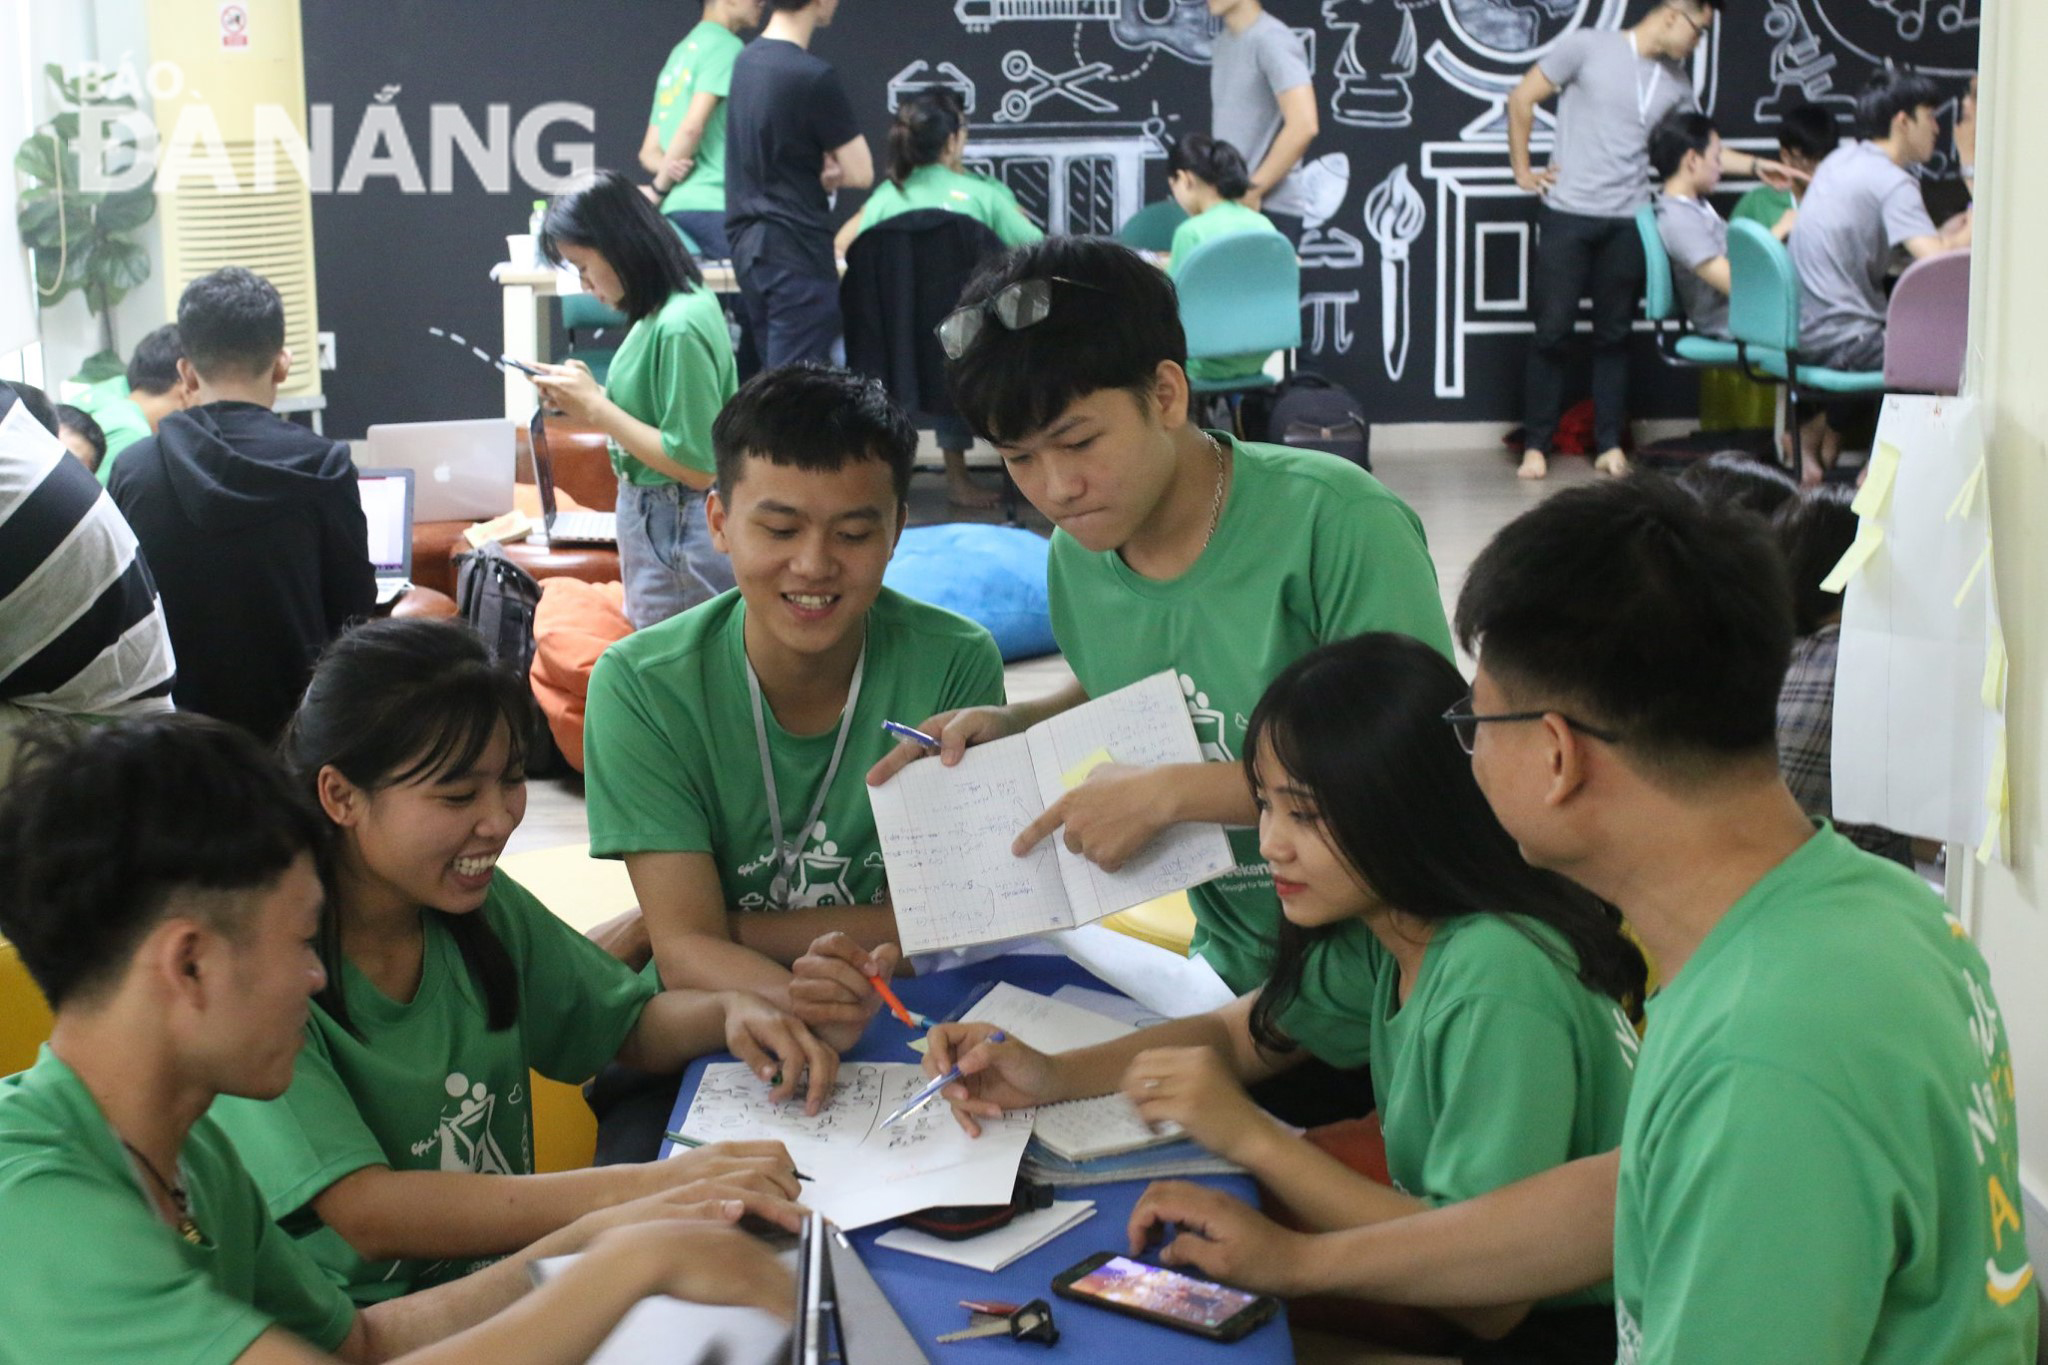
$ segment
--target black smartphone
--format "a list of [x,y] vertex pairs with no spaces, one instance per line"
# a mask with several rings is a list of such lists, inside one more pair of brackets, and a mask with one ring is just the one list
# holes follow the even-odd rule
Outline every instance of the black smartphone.
[[506,355],[501,355],[496,363],[500,366],[515,369],[529,376],[547,377],[544,372],[529,364]]
[[1105,1251],[1096,1254],[1054,1277],[1051,1286],[1057,1295],[1222,1342],[1235,1342],[1273,1318],[1280,1308],[1279,1300]]

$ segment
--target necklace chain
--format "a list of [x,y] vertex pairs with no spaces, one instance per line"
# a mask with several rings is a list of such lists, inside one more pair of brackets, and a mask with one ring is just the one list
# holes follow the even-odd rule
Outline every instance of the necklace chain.
[[178,1215],[177,1230],[183,1239],[194,1246],[199,1245],[202,1239],[200,1230],[190,1211],[189,1195],[185,1188],[166,1179],[145,1154],[125,1139],[121,1139],[122,1145],[136,1160],[170,1200]]
[[1222,445],[1212,434],[1204,433],[1209,443],[1216,466],[1216,478],[1209,525],[1201,549],[1206,551],[1218,528],[1225,495],[1226,475],[1225,457]]

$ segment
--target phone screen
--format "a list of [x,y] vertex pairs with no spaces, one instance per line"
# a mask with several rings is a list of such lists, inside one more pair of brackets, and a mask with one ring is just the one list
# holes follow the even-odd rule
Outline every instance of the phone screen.
[[1069,1285],[1071,1291],[1173,1319],[1198,1328],[1216,1328],[1253,1304],[1257,1295],[1117,1256]]

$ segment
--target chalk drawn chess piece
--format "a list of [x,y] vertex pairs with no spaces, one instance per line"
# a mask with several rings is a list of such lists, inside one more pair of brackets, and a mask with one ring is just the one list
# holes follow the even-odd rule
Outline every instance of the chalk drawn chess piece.
[[1301,202],[1304,233],[1296,252],[1304,269],[1355,269],[1364,263],[1364,245],[1356,236],[1331,224],[1348,193],[1350,181],[1349,155],[1341,152],[1323,155],[1298,166],[1289,182]]
[[1382,350],[1388,379],[1398,381],[1404,373],[1412,334],[1411,277],[1410,251],[1426,224],[1426,203],[1411,181],[1406,163],[1397,164],[1367,195],[1364,212],[1367,231],[1379,247],[1380,263]]
[[[1332,67],[1336,85],[1329,100],[1333,118],[1348,126],[1364,128],[1404,128],[1412,125],[1413,95],[1410,83],[1417,71],[1417,36],[1413,11],[1434,0],[1323,0],[1322,13],[1329,27],[1349,31]],[[1366,33],[1392,24],[1396,30],[1391,44],[1366,41]]]

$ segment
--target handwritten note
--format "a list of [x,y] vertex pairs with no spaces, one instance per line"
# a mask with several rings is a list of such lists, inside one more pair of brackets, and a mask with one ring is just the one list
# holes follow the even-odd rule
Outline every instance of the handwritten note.
[[882,787],[869,789],[903,948],[912,953],[986,943],[1074,927],[1222,874],[1234,861],[1221,825],[1181,823],[1164,832],[1114,874],[1067,850],[1056,832],[1021,858],[1011,851],[1017,834],[1106,759],[1130,767],[1199,762],[1202,754],[1175,675],[1168,670],[1035,725],[1025,734],[974,747],[952,769],[932,761],[913,763]]

